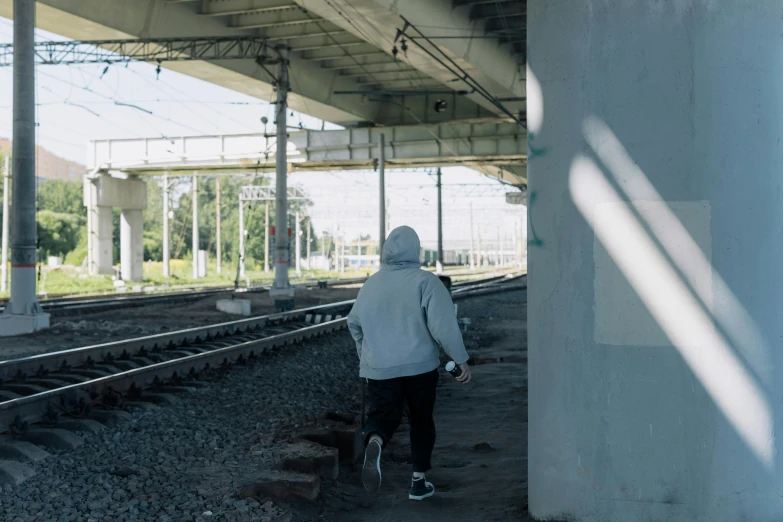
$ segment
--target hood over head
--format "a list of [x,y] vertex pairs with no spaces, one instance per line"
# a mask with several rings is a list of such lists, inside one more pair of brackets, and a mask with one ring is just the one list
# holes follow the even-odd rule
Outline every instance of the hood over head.
[[420,241],[418,235],[412,228],[406,226],[402,226],[394,229],[385,241],[382,252],[382,265],[393,267],[420,267]]

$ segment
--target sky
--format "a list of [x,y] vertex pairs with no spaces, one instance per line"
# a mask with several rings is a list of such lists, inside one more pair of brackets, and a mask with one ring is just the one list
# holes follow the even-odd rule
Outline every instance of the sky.
[[[139,62],[119,65],[98,64],[41,66],[36,69],[36,84],[38,144],[64,158],[85,164],[89,140],[94,139],[264,132],[261,117],[269,118],[268,132],[272,130],[273,113],[267,100],[261,100],[163,68],[158,75],[155,65]],[[473,206],[474,242],[481,236],[484,245],[498,242],[498,230],[502,229],[509,245],[515,228],[521,225],[524,207],[506,204],[502,187],[495,181],[467,168],[443,168],[443,232],[445,249],[468,249],[471,235],[470,214]],[[304,188],[314,204],[310,211],[317,231],[338,229],[347,240],[368,234],[377,240],[379,227],[378,175],[372,171],[297,173],[289,177],[290,183]],[[389,222],[390,228],[406,224],[416,229],[425,245],[433,245],[437,238],[437,196],[433,172],[389,170],[386,175]],[[12,137],[12,67],[0,67],[0,137]],[[315,129],[321,129],[322,120],[296,112],[288,124]],[[0,18],[0,44],[12,42],[12,20]],[[37,41],[68,40],[49,32],[36,30]],[[484,185],[492,185],[483,190],[494,195],[475,196]],[[325,129],[341,128],[327,122]]]

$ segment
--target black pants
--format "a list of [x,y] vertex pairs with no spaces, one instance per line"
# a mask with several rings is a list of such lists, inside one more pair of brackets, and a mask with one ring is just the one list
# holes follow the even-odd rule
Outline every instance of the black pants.
[[383,439],[384,445],[389,441],[401,422],[404,406],[407,402],[409,413],[411,453],[414,472],[425,472],[431,469],[431,458],[436,436],[433,414],[436,395],[436,388],[439,376],[437,369],[427,373],[414,376],[396,378],[385,380],[368,380],[369,411],[364,429],[365,445],[372,434],[377,434]]

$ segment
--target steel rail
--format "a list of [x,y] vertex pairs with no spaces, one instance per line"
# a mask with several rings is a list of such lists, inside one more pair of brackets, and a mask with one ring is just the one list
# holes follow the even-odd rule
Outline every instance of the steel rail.
[[[9,381],[16,390],[21,386],[34,392],[23,396],[0,389],[0,397],[11,397],[0,403],[0,432],[23,428],[30,424],[53,418],[58,412],[70,413],[79,405],[99,403],[111,396],[120,396],[188,375],[196,375],[205,368],[219,367],[259,355],[269,349],[295,343],[345,327],[347,319],[342,317],[356,300],[341,302],[166,333],[43,354],[0,362],[0,380]],[[527,276],[522,275],[476,282],[454,295],[453,300],[525,288],[525,284],[506,284]],[[79,381],[36,392],[36,383],[49,380],[49,385],[67,377],[80,376]],[[130,360],[148,356],[173,355],[170,360],[152,361],[141,366]],[[264,335],[263,330],[281,327],[295,327],[294,331]],[[296,324],[325,315],[326,321],[319,324],[303,326]],[[228,346],[199,346],[199,342],[216,344],[235,342]],[[255,339],[246,339],[247,335],[263,335]]]

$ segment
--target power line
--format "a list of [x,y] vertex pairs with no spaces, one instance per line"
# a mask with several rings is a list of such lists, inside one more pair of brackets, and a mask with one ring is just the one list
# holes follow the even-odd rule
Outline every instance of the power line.
[[[65,83],[90,93],[96,96],[116,102],[125,103],[121,100],[117,100],[110,96],[98,92],[88,87],[81,86],[60,78],[56,76],[45,73],[39,70],[38,73],[61,82]],[[199,134],[206,134],[204,131],[157,114],[150,112],[150,115],[157,118],[190,130]],[[130,103],[125,105],[131,105]]]

